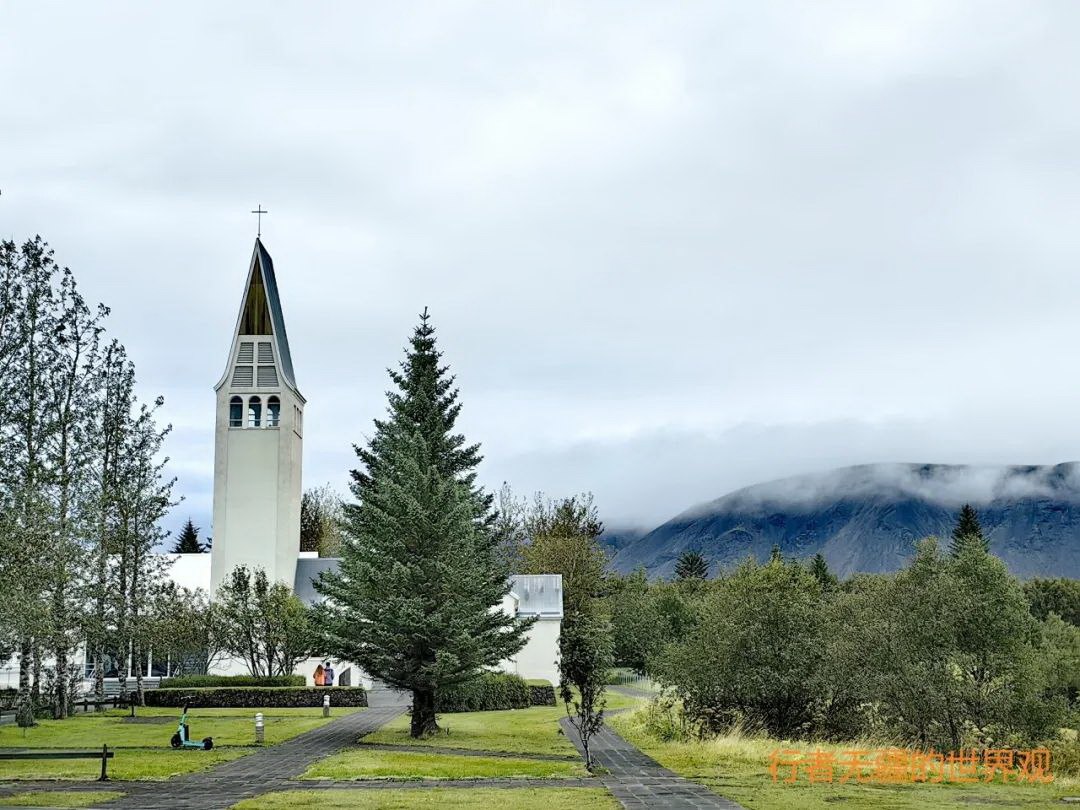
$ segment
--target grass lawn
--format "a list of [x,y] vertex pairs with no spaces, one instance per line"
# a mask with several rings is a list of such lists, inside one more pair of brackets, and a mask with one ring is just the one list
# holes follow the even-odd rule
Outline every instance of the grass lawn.
[[49,791],[37,791],[6,797],[0,797],[0,806],[21,806],[63,808],[75,808],[88,807],[122,797],[123,793],[112,791],[89,791],[71,792]]
[[[137,717],[132,719],[126,710],[113,710],[100,714],[79,714],[64,720],[40,720],[38,726],[25,730],[11,724],[0,727],[0,747],[29,748],[99,748],[105,743],[111,747],[168,748],[170,738],[176,730],[181,713],[180,709],[143,707],[137,710]],[[267,743],[279,742],[322,725],[329,721],[323,719],[321,708],[220,709],[192,709],[188,717],[192,738],[200,740],[208,735],[214,738],[215,746],[254,745],[254,718],[257,710],[264,714],[265,738]],[[353,708],[335,708],[330,719],[360,710]]]
[[603,788],[585,788],[441,789],[428,790],[408,789],[294,791],[266,794],[235,804],[233,810],[411,810],[415,808],[437,808],[441,810],[503,810],[510,808],[517,810],[619,810],[620,806]]
[[[117,751],[108,768],[109,776],[118,780],[158,780],[206,768],[244,756],[255,749],[234,747],[254,745],[254,709],[197,709],[188,714],[192,738],[214,737],[215,747],[212,751],[170,749],[169,742],[179,720],[180,711],[175,708],[140,708],[134,723],[126,710],[111,711],[100,714],[79,714],[65,720],[41,720],[39,725],[25,731],[14,726],[0,726],[0,747],[23,748],[99,749],[104,743]],[[99,773],[100,763],[93,760],[31,760],[27,761],[0,761],[0,779],[95,779]],[[263,710],[266,743],[276,743],[325,724],[320,708],[272,708]],[[335,708],[330,718],[361,710],[353,708]]]
[[[618,693],[608,688],[605,694],[606,698],[605,710],[630,709],[636,708],[644,704],[649,698],[642,696],[634,696]],[[561,708],[563,702],[559,701]]]
[[966,810],[979,805],[1037,810],[1051,810],[1063,807],[1060,797],[1080,795],[1080,784],[1074,779],[1058,779],[1049,785],[1035,786],[1011,784],[928,784],[912,783],[888,785],[839,783],[810,785],[804,771],[793,785],[774,781],[769,769],[770,756],[774,750],[788,748],[805,752],[820,749],[838,754],[858,746],[788,742],[731,735],[703,742],[660,742],[644,732],[635,713],[610,718],[611,727],[661,764],[682,775],[707,785],[722,795],[754,810],[829,810],[840,806],[847,810],[940,808],[944,810]]
[[[368,743],[395,745],[422,745],[527,754],[558,754],[576,757],[576,750],[561,732],[558,720],[566,715],[564,704],[559,698],[555,707],[531,707],[527,709],[439,714],[438,719],[443,733],[417,741],[409,737],[409,718],[407,714],[399,716],[378,731],[362,738],[361,745]],[[645,699],[618,694],[608,691],[607,709],[635,708],[643,704]]]
[[303,779],[452,779],[503,778],[552,778],[585,777],[589,775],[582,763],[507,758],[367,749],[359,747],[331,756],[315,764],[303,775]]
[[566,714],[561,705],[553,707],[534,707],[516,710],[452,713],[439,714],[439,723],[444,732],[416,741],[409,736],[409,717],[403,713],[377,732],[362,738],[360,748],[365,743],[438,746],[526,754],[530,753],[576,755],[576,750],[560,731],[558,719]]
[[[112,780],[163,780],[178,775],[204,769],[245,756],[254,749],[233,749],[211,751],[158,749],[123,749],[118,751],[115,758],[109,761],[108,774]],[[77,780],[96,780],[100,774],[100,760],[30,760],[26,761],[0,761],[0,780],[72,779]]]

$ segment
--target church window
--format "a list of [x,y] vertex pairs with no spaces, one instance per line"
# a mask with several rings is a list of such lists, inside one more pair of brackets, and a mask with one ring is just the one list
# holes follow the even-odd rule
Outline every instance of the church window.
[[280,403],[279,398],[275,396],[268,397],[267,410],[267,427],[279,427],[280,419]]
[[274,366],[259,366],[257,378],[258,382],[258,387],[262,388],[271,387],[276,387],[278,384],[276,369]]
[[241,342],[238,353],[237,362],[243,364],[249,364],[253,362],[253,342]]
[[233,387],[252,387],[253,383],[253,366],[241,366],[239,365],[235,367],[232,383]]
[[229,427],[243,427],[243,401],[241,397],[235,396],[230,399],[229,414]]
[[272,344],[268,342],[259,342],[258,359],[260,364],[270,364],[274,362]]
[[261,426],[262,408],[260,397],[250,397],[248,409],[248,428],[256,428]]

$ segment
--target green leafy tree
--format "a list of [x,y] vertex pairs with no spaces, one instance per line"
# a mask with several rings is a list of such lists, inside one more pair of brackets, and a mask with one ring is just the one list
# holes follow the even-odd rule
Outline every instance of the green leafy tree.
[[308,489],[303,493],[301,501],[300,534],[300,551],[315,551],[322,557],[335,557],[340,554],[342,539],[342,498],[327,484],[320,487]]
[[560,679],[560,692],[570,721],[581,739],[586,767],[592,769],[591,738],[602,728],[607,679],[613,663],[612,632],[607,620],[600,615],[587,612],[570,615],[564,622],[561,630],[559,667]]
[[529,509],[529,505],[526,499],[516,497],[508,483],[504,482],[498,494],[496,518],[491,528],[495,535],[499,556],[506,567],[513,572],[525,571],[524,550],[528,542],[526,527],[526,519]]
[[642,674],[646,672],[650,661],[670,638],[665,633],[665,622],[658,605],[656,597],[649,584],[644,568],[639,567],[621,581],[618,588],[609,598],[615,661],[619,665],[629,667]]
[[850,656],[838,665],[842,668],[862,667],[868,678],[866,700],[873,700],[883,729],[896,737],[922,746],[950,750],[965,746],[982,747],[1004,739],[1033,742],[1052,734],[1064,708],[1061,699],[1048,699],[1035,641],[1040,637],[1018,584],[1000,560],[984,551],[977,543],[966,544],[957,556],[941,556],[934,537],[921,542],[909,567],[884,580],[881,588],[865,590],[844,631],[851,636]]
[[1080,628],[1064,620],[1056,614],[1052,613],[1040,623],[1041,635],[1041,663],[1047,689],[1053,694],[1059,695],[1074,707],[1080,694]]
[[714,586],[699,604],[697,620],[683,642],[669,645],[658,662],[655,677],[682,699],[687,715],[701,731],[714,732],[740,721],[778,736],[793,735],[814,718],[824,654],[821,585],[799,564],[775,560],[762,565],[750,560]]
[[698,549],[688,549],[681,554],[676,562],[675,571],[676,579],[681,582],[696,580],[700,581],[708,578],[710,563]]
[[171,580],[163,582],[155,589],[149,615],[147,635],[155,660],[163,661],[167,658],[171,663],[171,676],[207,674],[212,666],[222,660],[225,651],[221,648],[219,629],[215,626],[215,614],[205,592],[200,589],[194,591],[180,586]]
[[525,574],[561,574],[563,579],[564,612],[569,615],[591,610],[593,600],[603,597],[607,588],[606,576],[607,556],[597,540],[603,530],[591,493],[552,501],[537,493],[534,503],[525,520],[525,528],[529,541],[521,551]]
[[425,309],[399,371],[389,372],[397,390],[388,393],[389,413],[386,420],[376,420],[375,431],[367,446],[355,448],[362,467],[352,472],[352,492],[358,502],[345,505],[347,536],[338,573],[325,574],[315,586],[328,599],[321,605],[320,622],[328,651],[343,659],[353,661],[375,678],[412,693],[411,735],[418,738],[438,731],[435,710],[437,690],[468,680],[522,649],[530,622],[510,617],[497,608],[509,591],[508,570],[497,552],[490,498],[474,485],[480,449],[453,430],[460,408],[458,394],[436,348],[434,330]]
[[227,654],[243,661],[251,676],[291,675],[297,664],[312,652],[314,630],[311,624],[309,610],[283,582],[270,583],[264,570],[260,568],[251,573],[245,566],[237,566],[219,587],[213,607],[213,630],[216,643]]
[[1033,615],[1039,619],[1045,619],[1053,612],[1067,622],[1080,627],[1080,580],[1061,578],[1035,578],[1024,583],[1023,589]]
[[958,555],[966,546],[975,545],[985,551],[989,552],[989,542],[984,536],[976,511],[968,504],[964,504],[958,516],[957,523],[952,532],[952,540],[950,544],[950,553],[954,556]]
[[205,553],[208,549],[200,541],[198,536],[200,529],[195,527],[190,517],[185,524],[172,550],[172,553],[190,554],[199,553]]

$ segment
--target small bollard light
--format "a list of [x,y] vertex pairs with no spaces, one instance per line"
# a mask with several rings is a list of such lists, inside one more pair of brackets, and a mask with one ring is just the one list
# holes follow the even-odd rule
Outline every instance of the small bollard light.
[[328,695],[324,695],[323,702],[323,717],[329,717],[330,713],[330,696]]
[[255,714],[255,737],[256,743],[264,743],[264,722],[263,715],[261,712]]

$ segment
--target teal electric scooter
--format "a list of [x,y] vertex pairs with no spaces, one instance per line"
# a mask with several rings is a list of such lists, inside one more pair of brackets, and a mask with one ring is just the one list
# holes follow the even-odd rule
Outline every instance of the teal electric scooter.
[[177,730],[171,738],[171,745],[173,749],[184,748],[207,750],[213,749],[213,741],[212,737],[207,737],[200,741],[192,741],[189,736],[189,727],[187,721],[187,715],[190,704],[185,704],[183,708],[183,713]]

